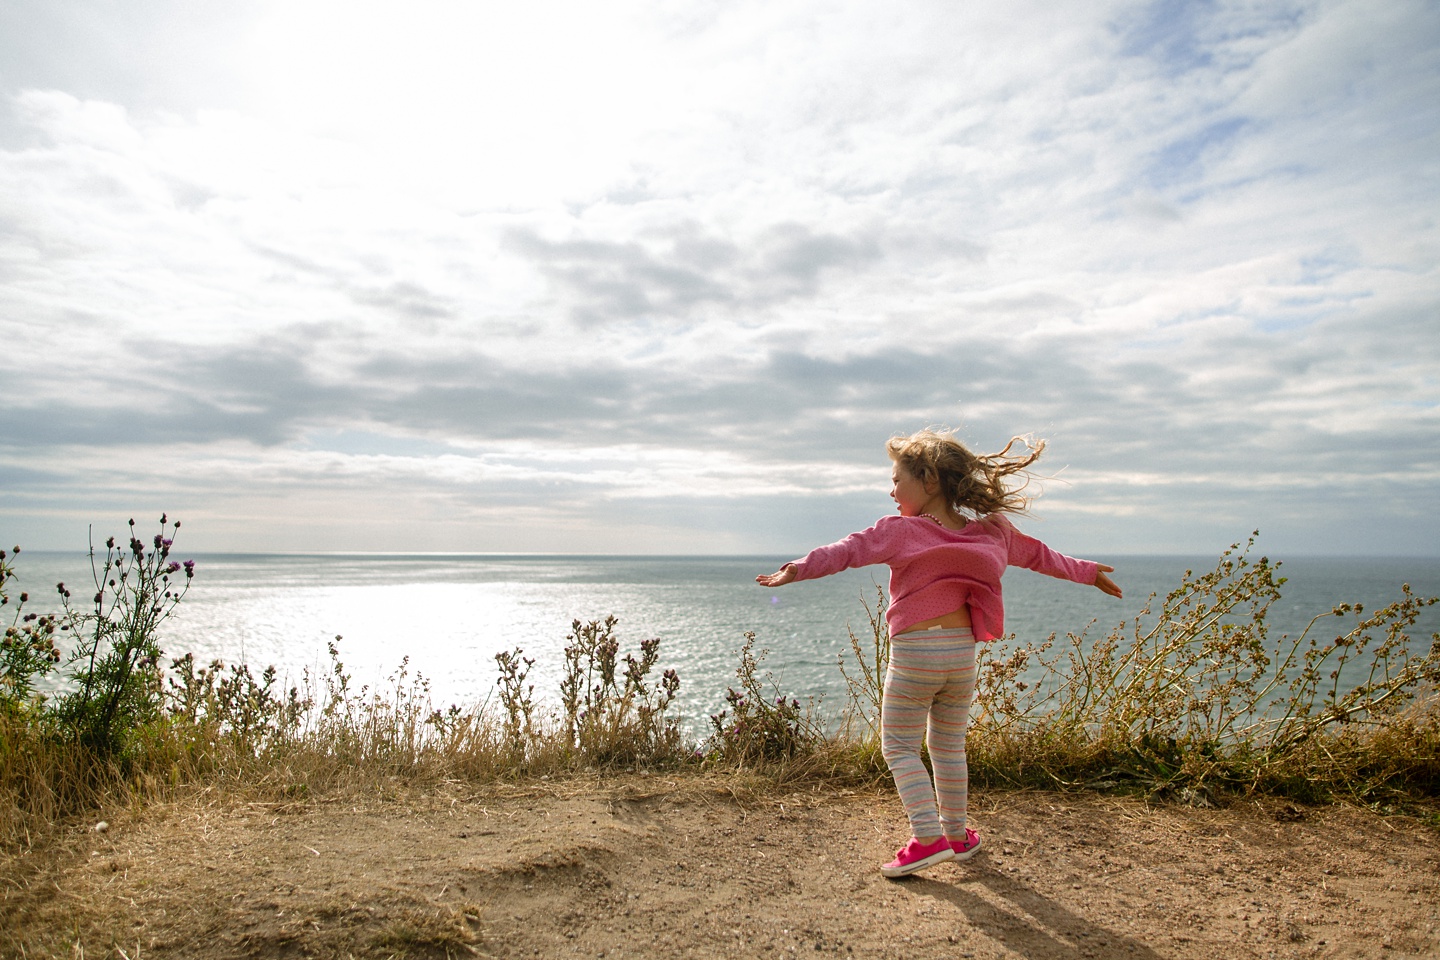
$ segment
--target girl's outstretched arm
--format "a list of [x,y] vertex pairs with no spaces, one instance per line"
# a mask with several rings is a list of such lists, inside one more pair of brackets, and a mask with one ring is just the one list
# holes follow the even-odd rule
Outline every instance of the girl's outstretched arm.
[[1116,569],[1111,566],[1099,564],[1094,586],[1108,595],[1118,598],[1122,598],[1121,588],[1106,574]]
[[757,583],[767,587],[778,587],[793,582],[796,576],[796,569],[794,563],[788,563],[783,566],[776,573],[759,575],[755,578]]

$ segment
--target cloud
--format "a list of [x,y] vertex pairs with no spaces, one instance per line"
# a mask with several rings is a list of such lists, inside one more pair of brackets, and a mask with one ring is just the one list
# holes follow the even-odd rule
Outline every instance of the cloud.
[[789,222],[772,225],[739,242],[706,232],[694,223],[681,223],[657,237],[618,242],[598,240],[549,241],[528,228],[513,228],[506,233],[506,246],[535,264],[573,304],[570,314],[582,325],[650,318],[687,322],[697,308],[714,305],[732,311],[762,309],[791,299],[813,297],[819,293],[822,273],[844,269],[860,270],[882,258],[881,246],[874,236],[852,237],[817,231],[802,223]]
[[[106,53],[88,75],[82,62],[106,31],[45,20],[79,45],[60,70],[21,57],[0,139],[0,520],[41,528],[38,518],[177,499],[234,542],[693,550],[803,547],[801,541],[887,510],[883,441],[926,424],[952,424],[981,449],[1001,446],[1015,432],[1051,438],[1049,528],[1122,548],[1208,549],[1219,528],[1273,520],[1306,549],[1346,549],[1315,517],[1341,516],[1358,544],[1421,543],[1437,529],[1406,502],[1434,500],[1437,462],[1435,304],[1440,301],[1434,155],[1440,137],[1440,22],[1433,5],[1107,3],[1092,7],[922,5],[900,15],[865,2],[843,6],[742,4],[679,18],[634,3],[524,65],[539,21],[450,20],[438,5],[395,20],[358,8],[320,70],[297,56],[317,12],[273,10],[214,43],[225,72],[205,89],[180,91],[168,70],[122,65]],[[481,25],[513,76],[458,55]],[[346,517],[421,517],[361,533]],[[166,18],[147,6],[126,29],[144,33]],[[371,52],[390,58],[381,79],[361,75]],[[558,74],[572,52],[591,76]]]

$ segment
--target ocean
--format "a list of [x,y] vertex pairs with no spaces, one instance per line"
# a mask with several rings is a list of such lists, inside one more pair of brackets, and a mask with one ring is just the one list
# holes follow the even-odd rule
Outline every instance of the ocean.
[[[889,572],[878,566],[769,591],[752,582],[757,573],[774,571],[787,557],[686,557],[486,555],[197,555],[193,587],[159,634],[167,658],[193,651],[198,661],[248,662],[255,671],[274,664],[289,684],[328,669],[326,643],[340,635],[339,651],[356,687],[385,688],[407,657],[409,674],[424,676],[437,707],[478,705],[494,694],[497,652],[518,647],[536,661],[529,676],[538,698],[556,705],[570,623],[617,616],[622,655],[647,638],[660,638],[660,668],[675,668],[681,676],[680,705],[692,731],[723,706],[747,631],[753,631],[780,692],[838,711],[846,696],[836,657],[850,652],[849,630],[866,639],[871,633],[864,603],[873,606]],[[1088,628],[1093,636],[1136,614],[1152,593],[1163,595],[1178,584],[1188,568],[1200,572],[1214,568],[1216,557],[1133,556],[1108,558],[1127,597],[1116,601],[1094,589],[1014,569],[1005,576],[1006,628],[1024,642]],[[1301,558],[1283,561],[1279,574],[1289,578],[1270,614],[1271,636],[1299,633],[1311,618],[1343,602],[1362,602],[1370,609],[1399,598],[1405,581],[1421,596],[1440,595],[1440,558]],[[25,551],[16,557],[12,597],[25,589],[33,598],[26,611],[52,610],[55,582],[65,581],[79,598],[93,591],[89,560],[83,555]],[[1423,651],[1440,625],[1439,605],[1429,609],[1413,633],[1415,650]]]

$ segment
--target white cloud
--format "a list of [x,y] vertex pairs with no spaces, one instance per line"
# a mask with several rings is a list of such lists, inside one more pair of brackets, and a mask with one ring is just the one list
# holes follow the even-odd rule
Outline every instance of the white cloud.
[[[661,549],[746,549],[811,532],[794,511],[851,517],[886,510],[882,440],[933,421],[958,425],[981,447],[1029,430],[1049,436],[1070,481],[1047,492],[1056,528],[1104,537],[1108,547],[1210,549],[1218,514],[1246,529],[1274,516],[1299,549],[1379,549],[1382,534],[1306,535],[1305,516],[1361,516],[1376,478],[1423,499],[1436,494],[1437,139],[1440,135],[1440,15],[1427,3],[1137,4],[1097,5],[813,5],[459,7],[443,4],[277,4],[221,33],[141,6],[122,32],[213,52],[213,77],[139,64],[102,41],[108,8],[87,8],[90,19],[0,19],[0,33],[44,29],[74,41],[57,63],[17,55],[0,142],[0,372],[10,387],[0,418],[0,518],[59,546],[50,518],[174,496],[251,549],[273,536],[340,538],[347,517],[419,509],[429,520],[366,533],[377,548],[577,542]],[[1419,544],[1440,530],[1392,505]],[[634,520],[649,505],[667,516],[661,525]]]

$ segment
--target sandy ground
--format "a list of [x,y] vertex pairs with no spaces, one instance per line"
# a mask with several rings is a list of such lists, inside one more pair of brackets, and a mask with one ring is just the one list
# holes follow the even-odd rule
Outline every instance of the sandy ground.
[[1440,957],[1440,836],[1433,827],[1343,807],[1299,808],[1284,803],[1244,804],[1223,810],[1151,805],[1128,799],[1036,793],[983,793],[972,802],[972,818],[986,844],[977,858],[900,881],[883,880],[876,869],[907,836],[898,803],[886,793],[746,791],[737,780],[629,776],[621,780],[483,787],[455,783],[422,793],[385,792],[300,803],[261,803],[209,795],[113,818],[104,832],[78,827],[54,845],[0,861],[0,953],[8,957],[596,957],[734,957],[1055,958]]

